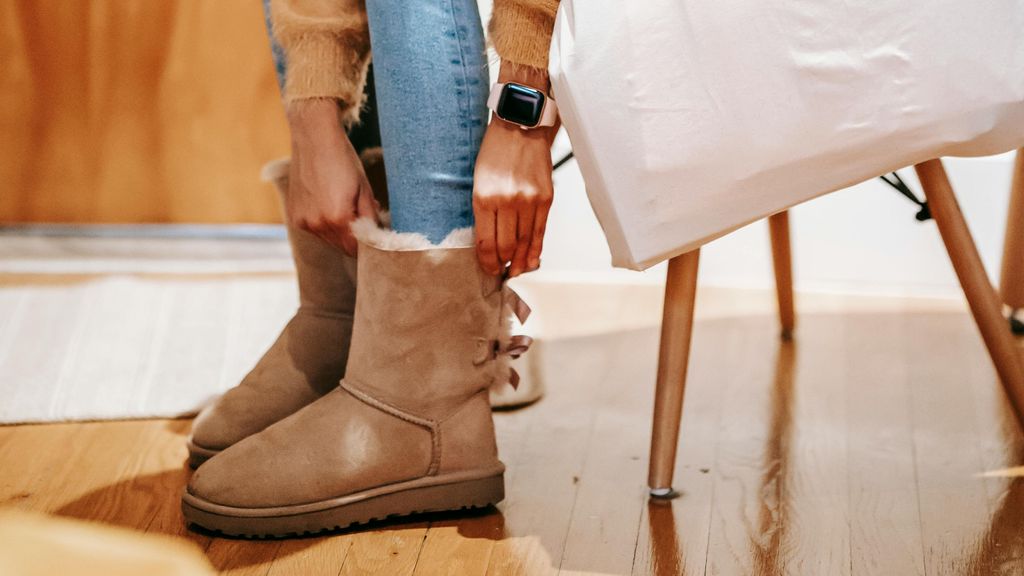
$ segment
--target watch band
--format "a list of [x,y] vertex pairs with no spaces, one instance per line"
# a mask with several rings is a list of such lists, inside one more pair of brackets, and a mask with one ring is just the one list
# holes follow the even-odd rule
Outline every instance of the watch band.
[[537,127],[547,127],[554,126],[557,120],[558,114],[558,110],[557,103],[549,95],[545,93],[545,99],[543,108],[541,113],[541,117]]
[[[544,103],[538,123],[532,128],[554,126],[558,116],[558,110],[556,102],[546,93],[537,89],[544,95]],[[487,101],[487,107],[493,111],[496,111],[504,88],[506,83],[495,83],[492,88]],[[521,126],[525,129],[529,129],[531,127]]]
[[497,109],[505,83],[496,83],[492,86],[487,103],[487,108],[493,111]]

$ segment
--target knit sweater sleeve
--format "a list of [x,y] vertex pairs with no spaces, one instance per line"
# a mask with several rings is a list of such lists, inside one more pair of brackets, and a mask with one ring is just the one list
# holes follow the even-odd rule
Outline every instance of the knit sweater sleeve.
[[494,0],[493,11],[489,26],[490,37],[498,56],[505,61],[546,70],[548,63],[548,55],[556,12],[559,4],[559,0]]
[[272,33],[285,54],[286,76],[284,93],[286,101],[308,98],[331,98],[338,100],[348,122],[356,121],[363,98],[363,90],[370,53],[370,43],[364,0],[271,0]]

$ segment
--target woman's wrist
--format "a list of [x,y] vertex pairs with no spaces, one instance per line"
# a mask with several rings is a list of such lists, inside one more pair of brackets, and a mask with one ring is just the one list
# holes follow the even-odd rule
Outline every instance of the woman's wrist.
[[[550,94],[550,80],[546,69],[520,65],[506,60],[502,60],[497,80],[500,84],[512,82],[540,90],[546,94]],[[545,140],[549,146],[557,129],[557,125],[553,127],[541,127],[524,130],[515,124],[496,119],[491,124],[494,128],[509,132],[525,140]]]
[[342,127],[342,115],[337,101],[327,98],[311,98],[294,100],[287,105],[286,114],[293,142],[298,147],[321,144],[335,144],[339,141],[345,139],[344,131]]

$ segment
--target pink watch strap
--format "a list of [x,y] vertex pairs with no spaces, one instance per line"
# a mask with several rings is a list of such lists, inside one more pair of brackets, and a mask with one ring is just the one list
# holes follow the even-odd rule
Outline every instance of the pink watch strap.
[[492,87],[487,102],[487,106],[491,111],[496,111],[500,98],[502,92],[505,85],[504,83],[495,83]]
[[549,127],[555,125],[558,115],[558,110],[556,102],[549,95],[545,94],[545,98],[540,120],[537,125],[540,127]]

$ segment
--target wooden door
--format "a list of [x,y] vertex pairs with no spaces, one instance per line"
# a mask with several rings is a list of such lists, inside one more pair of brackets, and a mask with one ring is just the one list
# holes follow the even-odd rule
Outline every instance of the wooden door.
[[271,188],[258,180],[261,163],[287,154],[288,140],[259,0],[1,0],[0,11],[0,222],[269,222],[279,220],[279,210]]

